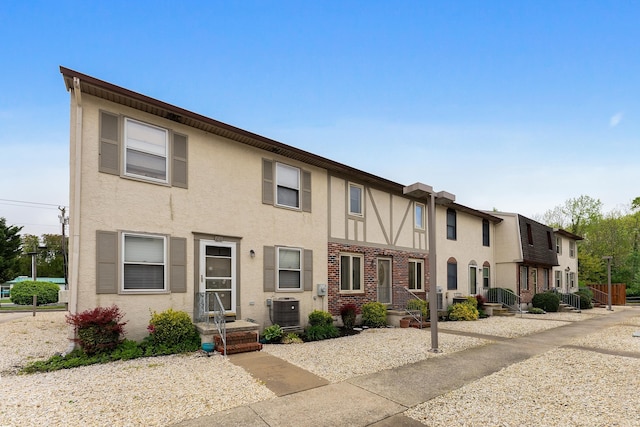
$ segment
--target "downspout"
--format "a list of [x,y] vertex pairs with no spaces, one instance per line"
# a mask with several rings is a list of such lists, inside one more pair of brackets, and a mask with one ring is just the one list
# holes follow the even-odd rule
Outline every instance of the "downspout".
[[[71,258],[70,291],[69,312],[73,314],[77,313],[78,293],[79,260],[80,248],[80,217],[81,187],[82,131],[83,115],[80,82],[79,78],[73,77],[73,98],[75,106],[75,125],[73,129],[75,133],[73,144],[73,158],[72,165],[74,176],[71,185],[72,200],[70,200],[70,237],[72,249]],[[70,325],[68,335],[70,342],[65,354],[67,354],[74,350],[75,346],[75,328]]]

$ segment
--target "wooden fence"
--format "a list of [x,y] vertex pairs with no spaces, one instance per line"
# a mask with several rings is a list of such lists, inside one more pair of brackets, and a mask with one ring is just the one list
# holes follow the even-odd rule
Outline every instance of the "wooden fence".
[[[611,284],[611,300],[612,305],[626,305],[626,284]],[[600,292],[594,292],[594,300],[604,305],[608,305],[608,284],[589,284],[588,287]]]

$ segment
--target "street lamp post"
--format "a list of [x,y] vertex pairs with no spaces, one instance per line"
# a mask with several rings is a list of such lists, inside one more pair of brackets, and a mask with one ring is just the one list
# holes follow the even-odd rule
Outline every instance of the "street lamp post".
[[447,204],[455,201],[455,195],[443,191],[435,193],[432,187],[428,185],[420,183],[416,183],[409,186],[404,187],[403,192],[406,195],[421,199],[427,198],[428,208],[428,239],[429,253],[428,257],[429,261],[429,301],[430,319],[431,341],[431,352],[435,353],[439,352],[438,343],[438,309],[437,286],[437,265],[436,242],[436,211],[435,206],[437,202]]
[[605,256],[601,258],[607,261],[608,292],[608,311],[613,311],[612,308],[612,295],[611,274],[611,261],[613,257],[611,256]]

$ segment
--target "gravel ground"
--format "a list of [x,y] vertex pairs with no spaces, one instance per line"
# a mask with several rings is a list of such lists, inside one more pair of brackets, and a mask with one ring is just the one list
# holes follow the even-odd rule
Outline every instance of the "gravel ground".
[[[222,357],[203,357],[200,353],[133,360],[33,375],[16,375],[17,368],[32,360],[44,359],[67,348],[66,327],[63,313],[39,313],[4,322],[0,314],[0,426],[63,425],[105,425],[118,426],[141,425],[166,425],[275,397],[273,393],[243,370]],[[640,329],[640,309],[637,316],[621,324],[576,340],[571,344],[600,350],[620,350],[637,352],[638,358],[603,354],[585,349],[556,349],[508,368],[409,410],[406,414],[430,426],[460,425],[464,426],[487,425],[512,426],[531,425],[545,426],[572,425],[640,426],[637,409],[640,405],[640,339],[630,335]],[[585,313],[554,313],[505,318],[494,317],[476,322],[444,322],[439,338],[441,354],[430,353],[430,330],[390,328],[366,330],[355,336],[300,345],[267,345],[264,350],[334,382],[412,362],[490,343],[491,341],[445,333],[446,328],[504,337],[521,336],[595,316],[612,314],[604,309],[595,309]]]

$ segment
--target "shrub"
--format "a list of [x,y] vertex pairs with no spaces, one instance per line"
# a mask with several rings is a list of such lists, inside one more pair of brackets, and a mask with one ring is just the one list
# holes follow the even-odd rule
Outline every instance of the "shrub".
[[122,341],[120,336],[124,334],[124,327],[127,322],[120,322],[123,316],[118,307],[114,305],[110,307],[99,307],[74,314],[70,314],[66,316],[67,323],[74,326],[77,338],[74,340],[86,354],[91,355],[98,353],[105,352],[115,349]]
[[338,337],[340,334],[339,330],[333,324],[327,325],[326,323],[322,325],[309,325],[305,331],[305,337],[306,341],[315,341]]
[[333,325],[333,318],[330,313],[320,310],[315,310],[310,313],[308,317],[309,325],[314,326]]
[[425,320],[429,319],[429,308],[428,301],[423,300],[419,299],[412,299],[407,302],[407,310],[419,310],[421,313],[423,319]]
[[545,314],[545,312],[543,309],[535,307],[531,307],[533,308],[528,309],[528,313],[531,314]]
[[386,326],[387,322],[386,318],[387,314],[387,310],[385,305],[379,302],[369,302],[362,305],[362,317],[363,323],[367,326],[377,328]]
[[195,351],[199,348],[200,342],[200,338],[193,323],[188,313],[181,311],[175,311],[172,308],[160,313],[152,312],[151,319],[147,328],[150,334],[145,343],[147,344],[147,353],[151,355],[180,353],[190,351]]
[[345,328],[351,330],[355,325],[356,318],[358,311],[357,305],[351,303],[347,303],[341,307],[340,312],[343,324]]
[[[468,300],[467,302],[459,303],[454,304],[448,307],[448,316],[449,320],[456,321],[466,321],[477,320],[479,317],[479,313],[476,307]],[[474,301],[475,301],[475,298],[471,297]]]
[[556,293],[552,292],[544,292],[533,295],[532,302],[533,307],[542,309],[547,312],[557,312],[559,308],[560,302],[560,298]]
[[19,305],[33,305],[33,295],[37,295],[37,305],[49,304],[58,302],[58,294],[60,287],[52,282],[28,281],[24,281],[15,284],[10,291],[10,298],[13,303]]
[[589,309],[593,308],[592,301],[593,296],[593,292],[590,289],[586,288],[580,288],[575,294],[579,296],[580,298],[580,309]]
[[298,334],[291,332],[282,338],[281,342],[284,344],[291,344],[302,343],[303,341],[298,335]]
[[275,343],[280,341],[283,335],[283,330],[278,324],[274,324],[264,329],[263,334],[264,339],[268,343]]
[[476,306],[480,312],[480,310],[484,310],[484,307],[486,302],[486,298],[480,294],[478,294],[475,296],[476,302]]

